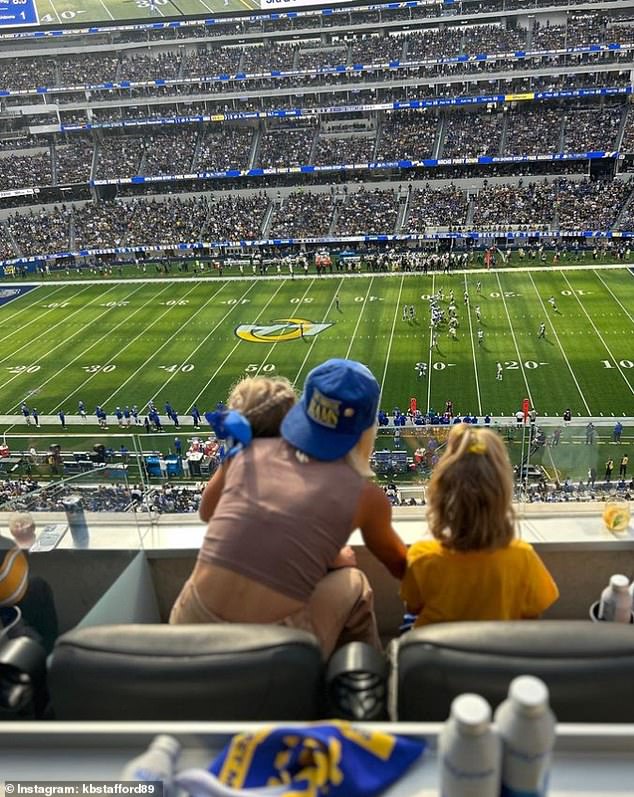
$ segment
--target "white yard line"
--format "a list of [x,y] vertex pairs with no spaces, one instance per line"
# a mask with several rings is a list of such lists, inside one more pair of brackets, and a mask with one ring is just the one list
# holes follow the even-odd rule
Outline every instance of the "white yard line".
[[[482,406],[477,363],[477,360],[473,335],[473,328],[471,314],[471,301],[469,301],[467,305],[467,313],[469,322],[470,336],[476,386],[478,405],[478,414],[482,416]],[[467,277],[465,273],[464,277],[465,291],[468,291]]]
[[569,281],[563,272],[562,274],[572,294],[576,299],[580,307],[595,331],[613,362],[630,391],[634,396],[634,389],[628,380],[618,361],[617,361],[591,317],[585,308],[578,295]]
[[[49,350],[31,365],[36,364],[41,360],[47,358],[50,354],[61,346],[67,345],[69,341],[80,334],[84,334],[87,328],[91,326],[102,318],[103,316],[108,314],[113,308],[106,308],[103,312],[98,314],[95,318],[76,332],[70,335],[58,344]],[[38,391],[47,384],[64,372],[70,366],[101,341],[101,338],[83,350],[67,363],[66,363],[51,376],[36,387]],[[123,298],[125,300],[139,291],[142,286],[139,286]],[[16,409],[20,407],[20,401],[11,408]],[[17,378],[19,374],[11,378],[6,384]],[[104,298],[102,296],[97,298]]]
[[[296,385],[301,374],[311,354],[312,350],[317,338],[314,336],[309,345],[305,356],[292,382],[293,385]],[[325,323],[331,312],[334,302],[335,296],[337,296],[343,284],[345,277],[342,277],[334,293],[328,308],[321,322]]]
[[381,400],[390,359],[391,350],[394,337],[394,333],[399,311],[404,280],[404,276],[401,276],[401,281],[394,314],[390,336],[388,344],[387,353],[380,386],[379,407]]
[[570,362],[561,343],[554,325],[550,317],[536,285],[531,274],[528,274],[543,311],[545,318],[549,319],[550,325],[557,343],[581,398],[589,417],[591,415],[591,411],[573,370]]
[[[41,338],[49,335],[52,330],[65,323],[77,313],[82,312],[94,302],[104,297],[104,293],[87,304],[72,313],[67,317],[33,339],[20,347],[0,360],[0,364],[12,357],[23,349],[29,347]],[[65,344],[74,337],[101,317],[106,311],[105,311],[90,322],[80,330],[65,338],[52,348],[36,360],[29,363],[29,367],[37,364],[43,359],[49,356],[49,354]],[[21,374],[17,374],[3,383],[3,387],[5,387]],[[105,294],[106,296],[113,288]]]
[[500,294],[505,310],[511,334],[515,347],[520,367],[525,384],[527,395],[531,403],[531,406],[535,406],[528,382],[522,358],[514,331],[504,293],[500,279],[499,274],[496,274]]
[[[15,301],[19,301],[20,298],[35,298],[35,301],[25,305],[9,316],[0,316],[0,321],[5,325],[14,318],[19,315],[36,307],[42,300],[41,295],[35,290],[12,299],[10,303],[11,304]],[[57,293],[62,290],[61,286],[50,294],[48,298],[52,297]],[[15,333],[13,332],[0,339],[1,342]],[[20,329],[24,328],[25,324],[20,326]],[[47,313],[43,313],[42,316],[37,316],[40,318]],[[47,301],[46,297],[43,301]],[[49,308],[46,312],[50,312]]]
[[[144,328],[142,332],[137,335],[121,348],[117,352],[113,357],[108,357],[109,364],[114,361],[131,345],[140,337],[146,334],[151,327],[177,306],[177,304],[169,307],[148,326]],[[153,302],[166,291],[169,290],[170,286],[166,286],[154,295],[128,316],[108,331],[108,335],[129,321],[132,317],[142,310],[149,304]],[[50,413],[55,413],[67,402],[82,389],[102,371],[98,371],[90,374],[84,381],[51,410]],[[189,291],[183,298],[188,295]]]
[[[210,378],[204,386],[190,403],[187,412],[194,406],[205,391],[221,371],[224,366],[229,360],[242,342],[242,339],[238,339],[237,343],[233,347],[229,353],[213,373]],[[285,284],[286,280],[281,282],[276,291],[271,295],[269,299],[257,315],[255,320],[253,323],[255,324],[271,303]],[[249,289],[250,290],[255,284],[255,280]],[[234,305],[235,307],[239,305]]]
[[[103,401],[103,405],[112,400],[122,389],[126,385],[156,357],[178,334],[182,334],[182,327],[178,327],[163,343],[160,347],[153,352],[148,359],[143,362],[134,372],[130,374],[124,382],[111,394]],[[195,313],[201,313],[207,305],[228,285],[224,281],[220,286],[206,301]],[[148,406],[146,402],[141,409],[142,412]],[[200,286],[194,285],[192,289]],[[192,291],[189,291],[186,296]]]
[[625,313],[631,322],[634,323],[634,318],[614,293],[606,282],[603,280],[598,272],[595,272],[596,275],[610,293],[614,300],[621,308]]
[[[255,376],[260,375],[263,367],[270,362],[270,356],[275,349],[279,342],[279,340],[274,342],[272,346],[269,348],[265,358],[256,371]],[[304,301],[307,295],[315,283],[315,278],[310,283],[306,290],[304,292],[299,302],[292,307],[299,309]],[[295,315],[295,310],[291,309],[290,315]]]
[[207,4],[204,0],[199,0],[199,1],[204,8],[211,13],[214,13],[214,9],[208,5]]
[[115,20],[115,18],[112,14],[109,8],[104,1],[105,0],[100,0],[100,2],[102,6],[110,18],[111,20]]
[[62,20],[53,2],[53,0],[48,0],[49,3],[53,11],[56,16],[59,23],[62,24]]
[[369,283],[361,310],[359,313],[355,327],[352,335],[350,341],[345,357],[345,359],[349,359],[352,348],[356,337],[363,313],[368,303],[368,299],[374,278],[373,276],[369,282]]
[[[432,370],[433,372],[432,363],[433,356],[432,347],[433,333],[434,331],[430,317],[429,322],[430,327],[429,340],[428,371],[427,372],[428,385],[427,392],[427,412],[428,414],[431,407],[431,388]],[[432,278],[431,295],[435,296],[435,273],[432,273]],[[429,303],[425,311],[430,312],[430,307]]]
[[[85,308],[82,307],[66,317],[55,325],[33,338],[26,344],[0,360],[0,364],[16,353],[40,339],[41,337],[48,336],[53,329],[64,323],[74,315]],[[43,318],[49,313],[58,308],[52,308],[47,310],[43,313],[35,317],[30,321],[20,326],[20,331]],[[0,343],[16,334],[15,328],[13,331],[2,338],[0,338]],[[76,295],[80,295],[90,288],[87,286]]]

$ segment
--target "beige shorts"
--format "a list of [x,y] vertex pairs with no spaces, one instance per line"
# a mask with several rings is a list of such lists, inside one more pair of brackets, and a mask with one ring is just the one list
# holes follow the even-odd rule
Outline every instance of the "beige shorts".
[[[345,567],[330,572],[318,583],[308,602],[291,613],[278,615],[280,619],[270,620],[277,613],[271,603],[276,601],[275,595],[268,600],[265,613],[253,610],[241,617],[234,606],[230,612],[232,622],[257,623],[272,623],[308,631],[317,637],[326,659],[336,648],[351,641],[363,641],[380,650],[381,648],[373,605],[373,593],[365,574],[357,568]],[[229,621],[225,618],[227,612],[211,609],[203,599],[195,583],[190,578],[184,586],[172,609],[169,620],[170,624],[209,623],[220,623]],[[287,596],[278,595],[280,607],[289,602]]]

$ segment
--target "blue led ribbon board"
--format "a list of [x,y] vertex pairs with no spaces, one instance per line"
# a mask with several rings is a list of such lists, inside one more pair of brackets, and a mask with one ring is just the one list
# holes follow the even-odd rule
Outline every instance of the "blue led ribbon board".
[[0,26],[8,27],[30,25],[38,25],[39,21],[35,0],[0,0]]

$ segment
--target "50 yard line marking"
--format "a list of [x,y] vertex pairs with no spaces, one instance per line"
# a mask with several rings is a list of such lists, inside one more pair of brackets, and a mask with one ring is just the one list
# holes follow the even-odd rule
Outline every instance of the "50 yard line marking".
[[[430,327],[429,343],[428,368],[427,374],[428,376],[427,403],[427,412],[428,414],[431,407],[431,388],[432,370],[433,372],[432,363],[433,354],[432,351],[432,344],[434,329],[431,323],[431,318],[429,319]],[[432,273],[432,280],[431,295],[435,296],[435,273]],[[431,315],[430,305],[429,304],[427,309]]]
[[531,273],[528,272],[529,277],[536,293],[545,316],[548,319],[556,341],[560,349],[564,359],[584,405],[588,416],[592,415],[590,409],[583,393],[567,356],[559,338],[554,324],[550,317],[535,283]]
[[522,358],[509,314],[504,291],[502,287],[499,274],[496,274],[499,292],[502,299],[510,330],[518,358],[518,361],[526,387],[527,395],[533,407],[534,403],[528,382]]
[[[307,352],[292,382],[295,386],[309,358],[317,338],[313,337],[311,341]],[[333,307],[335,298],[339,293],[343,284],[345,277],[342,277],[334,293],[321,323],[325,323]]]
[[368,302],[368,297],[375,277],[372,277],[369,282],[368,288],[365,295],[363,305],[359,314],[357,320],[345,357],[345,359],[349,359],[352,348],[356,337],[363,313]]
[[[262,369],[270,360],[271,355],[274,350],[280,341],[275,341],[268,351],[264,360],[260,365],[256,371],[255,376],[259,376]],[[315,278],[311,280],[309,285],[304,292],[298,304],[293,307],[299,309],[304,301],[307,295],[313,286],[315,282]],[[290,311],[294,313],[294,310]]]
[[395,328],[399,310],[401,297],[404,281],[404,274],[401,279],[392,325],[383,372],[380,389],[379,403],[381,400],[389,363]]
[[[467,313],[469,322],[471,346],[474,366],[474,371],[478,404],[478,409],[479,415],[482,415],[482,408],[477,363],[477,361],[473,336],[473,330],[471,314],[471,302],[469,301],[467,305]],[[465,272],[464,278],[465,286],[465,291],[468,291],[467,276]]]
[[564,272],[560,272],[572,294],[576,299],[579,305],[591,324],[596,334],[601,341],[606,350],[629,389],[634,396],[634,389],[628,380],[619,363],[615,358],[600,332],[575,291]]
[[[197,402],[225,365],[242,342],[242,339],[238,339],[237,343],[233,347],[225,358],[213,373],[205,385],[194,398],[187,409],[188,413]],[[286,284],[288,280],[283,280],[279,285],[275,292],[269,298],[256,317],[254,323],[256,323],[280,291]],[[257,280],[254,280],[250,287],[242,298],[253,288]],[[224,318],[213,328],[212,333],[222,322]],[[235,308],[239,306],[239,302],[232,307],[230,312]],[[202,343],[194,350],[194,354],[202,344]],[[171,379],[176,374],[172,374]],[[211,334],[209,332],[208,338]]]

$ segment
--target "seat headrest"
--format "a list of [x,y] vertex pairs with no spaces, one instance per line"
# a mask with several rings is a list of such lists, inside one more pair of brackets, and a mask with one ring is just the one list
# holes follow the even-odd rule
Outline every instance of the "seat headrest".
[[83,628],[69,632],[58,639],[51,660],[49,684],[55,716],[59,719],[162,720],[228,720],[315,719],[322,671],[322,655],[317,641],[310,633],[276,626],[231,624],[200,624],[196,625],[118,625]]
[[430,625],[410,632],[396,642],[391,651],[394,666],[390,688],[391,718],[403,721],[443,721],[448,715],[452,699],[464,692],[475,692],[482,695],[495,707],[505,698],[510,681],[518,675],[529,674],[542,678],[549,687],[552,705],[559,722],[634,722],[634,692],[631,688],[631,674],[634,670],[634,629],[630,626],[613,623],[592,623],[588,621],[541,621],[473,622]]

